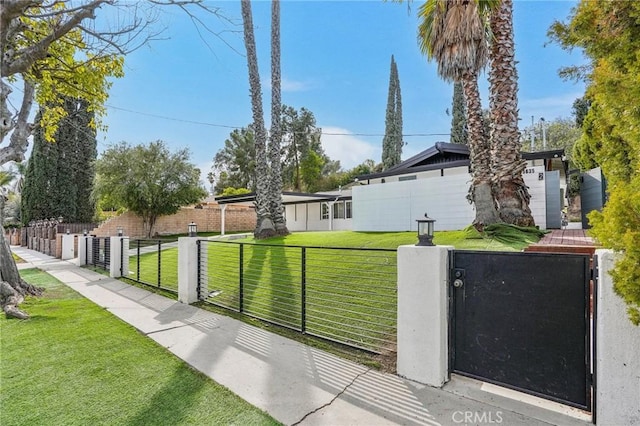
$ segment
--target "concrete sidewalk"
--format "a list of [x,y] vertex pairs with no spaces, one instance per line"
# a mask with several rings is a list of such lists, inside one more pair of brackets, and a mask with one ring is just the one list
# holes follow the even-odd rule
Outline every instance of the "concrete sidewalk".
[[[75,261],[61,261],[25,248],[12,247],[12,251],[29,263],[19,264],[19,268],[37,267],[43,269],[87,298],[133,326],[189,364],[286,425],[461,425],[469,424],[540,425],[589,425],[585,415],[578,419],[579,411],[521,395],[519,400],[513,399],[506,390],[455,376],[442,390],[415,383],[390,374],[385,374],[233,319],[178,302],[77,266]],[[541,404],[557,411],[541,409]]]

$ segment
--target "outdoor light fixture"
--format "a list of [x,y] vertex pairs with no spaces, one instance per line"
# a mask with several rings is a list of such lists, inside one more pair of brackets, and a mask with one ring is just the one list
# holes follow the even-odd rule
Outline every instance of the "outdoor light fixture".
[[88,233],[87,229],[83,229],[83,236],[85,236],[85,238],[88,234]]
[[122,226],[118,226],[117,229],[117,236],[123,236],[123,228]]
[[427,213],[425,213],[425,219],[417,219],[418,225],[418,243],[414,244],[417,246],[434,246],[433,242],[434,230],[434,224],[435,220],[428,217]]
[[197,235],[197,225],[192,221],[188,226],[188,236],[191,237],[196,237]]
[[66,234],[69,235],[70,233],[70,228],[66,228]]
[[63,223],[63,216],[59,216],[57,220],[58,220],[59,223]]

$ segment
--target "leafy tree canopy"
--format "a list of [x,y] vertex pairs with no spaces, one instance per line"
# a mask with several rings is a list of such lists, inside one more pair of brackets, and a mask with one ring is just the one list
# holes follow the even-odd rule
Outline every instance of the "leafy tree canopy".
[[194,204],[206,196],[206,191],[199,185],[200,170],[189,162],[189,151],[185,148],[172,154],[161,140],[144,145],[131,146],[125,142],[109,147],[98,160],[96,170],[98,177],[96,181],[95,192],[98,197],[106,197],[114,203],[122,205],[143,218],[149,236],[151,236],[154,224],[159,216],[174,214],[183,206]]
[[582,1],[573,11],[568,23],[555,22],[549,32],[550,37],[566,49],[580,47],[590,60],[589,66],[564,70],[566,74],[578,78],[586,77],[588,85],[585,98],[590,105],[582,123],[583,134],[575,147],[576,159],[583,167],[600,165],[608,182],[609,198],[602,212],[592,212],[589,217],[593,234],[604,245],[618,251],[621,255],[612,272],[615,291],[627,302],[630,319],[636,325],[640,324],[640,113],[637,107],[640,91],[640,29],[637,22],[640,15],[640,2],[606,2]]

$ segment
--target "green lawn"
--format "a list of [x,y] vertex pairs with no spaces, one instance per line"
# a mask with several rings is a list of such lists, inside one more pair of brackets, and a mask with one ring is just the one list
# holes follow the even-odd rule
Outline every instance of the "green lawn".
[[67,425],[105,424],[114,425],[199,425],[210,424],[271,425],[278,424],[275,420],[200,373],[195,371],[154,342],[42,271],[32,269],[21,271],[21,276],[30,283],[47,288],[43,298],[28,298],[21,306],[32,315],[29,320],[22,321],[0,318],[0,335],[2,350],[0,366],[0,422],[3,426],[48,424]]
[[[237,241],[243,241],[270,244],[295,245],[332,247],[369,247],[394,249],[401,245],[411,245],[417,242],[416,232],[367,232],[339,231],[323,232],[296,232],[285,237],[273,238],[266,240],[256,240],[249,238]],[[434,239],[434,245],[448,245],[453,246],[457,249],[468,250],[515,251],[520,251],[531,243],[535,239],[524,239],[507,243],[491,237],[482,238],[476,233],[465,230],[457,231],[443,231],[435,232]]]
[[[332,232],[301,232],[282,237],[259,241],[249,238],[227,242],[202,242],[202,252],[208,261],[202,266],[203,287],[211,296],[209,302],[295,329],[303,329],[310,333],[344,342],[376,352],[394,346],[396,307],[396,252],[318,249],[314,247],[353,248],[381,248],[394,250],[400,245],[412,245],[417,241],[416,232],[375,233],[371,232],[336,231]],[[483,238],[470,230],[437,232],[433,241],[439,245],[450,245],[460,249],[507,251],[519,251],[538,238],[522,238],[507,242],[503,239]],[[140,280],[155,285],[157,281],[158,252],[130,257],[130,270],[135,272],[139,261]],[[177,290],[177,249],[161,250],[162,268],[162,287]],[[304,291],[302,285],[302,250],[299,246],[305,246]],[[242,270],[240,270],[240,246],[242,242]],[[306,302],[303,321],[302,297]],[[242,272],[242,289],[239,283]]]

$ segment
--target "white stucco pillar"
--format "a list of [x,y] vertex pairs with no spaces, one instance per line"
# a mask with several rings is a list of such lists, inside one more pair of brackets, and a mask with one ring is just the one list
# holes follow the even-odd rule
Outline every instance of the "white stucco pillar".
[[222,204],[221,207],[221,235],[225,235],[225,225],[226,213],[226,209],[227,205],[226,204]]
[[129,263],[129,258],[128,254],[129,248],[129,238],[127,237],[115,236],[110,238],[110,244],[109,265],[110,277],[115,278],[128,275]]
[[198,248],[197,244],[198,238],[188,237],[182,237],[178,239],[178,300],[183,303],[190,304],[198,301]]
[[92,237],[88,236],[78,236],[78,250],[79,266],[83,266],[89,264],[89,260],[92,255]]
[[74,248],[75,240],[75,235],[69,234],[63,234],[61,244],[62,244],[61,251],[61,260],[67,260],[75,258],[75,246]]
[[399,246],[397,256],[398,281],[397,370],[399,375],[418,382],[440,388],[448,379],[448,261],[449,251],[454,247],[444,246]]
[[626,303],[613,291],[613,281],[609,272],[614,266],[616,256],[611,250],[595,250],[598,261],[598,276],[596,314],[596,416],[598,425],[640,425],[640,327],[633,325],[628,318]]

